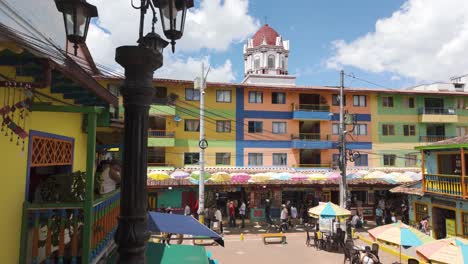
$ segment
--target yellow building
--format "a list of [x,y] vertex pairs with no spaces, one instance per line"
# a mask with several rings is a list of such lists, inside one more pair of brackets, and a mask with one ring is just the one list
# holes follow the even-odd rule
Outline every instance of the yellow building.
[[[3,213],[0,219],[0,258],[3,263],[29,263],[48,259],[52,261],[82,259],[83,264],[103,254],[95,249],[99,246],[105,246],[92,229],[105,214],[97,215],[96,206],[100,206],[102,201],[93,199],[93,181],[97,125],[109,126],[110,114],[109,109],[118,107],[118,99],[93,79],[91,75],[97,71],[92,61],[87,61],[88,71],[86,71],[71,58],[59,55],[53,59],[44,51],[55,52],[53,47],[45,46],[39,48],[3,26],[0,31],[0,162],[2,183],[0,187],[0,209]],[[87,51],[86,46],[81,46],[79,56],[83,56]],[[86,224],[82,231],[78,231],[79,222]],[[72,247],[71,252],[65,252],[65,247]],[[113,228],[104,225],[110,233]],[[108,204],[115,207],[118,202]]]

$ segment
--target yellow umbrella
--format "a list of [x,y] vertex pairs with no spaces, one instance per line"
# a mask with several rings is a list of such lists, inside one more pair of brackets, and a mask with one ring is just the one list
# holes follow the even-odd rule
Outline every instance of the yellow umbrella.
[[253,182],[258,183],[265,182],[271,179],[272,178],[272,174],[270,173],[259,173],[252,175],[252,176],[250,180]]
[[323,174],[319,173],[316,173],[308,175],[309,179],[309,180],[313,181],[318,180],[325,180],[326,178],[327,177]]
[[165,172],[157,171],[153,171],[148,174],[148,178],[159,181],[168,179],[171,177]]
[[217,172],[211,175],[213,176],[209,179],[209,180],[213,182],[229,182],[230,180],[230,174],[229,174],[225,172]]

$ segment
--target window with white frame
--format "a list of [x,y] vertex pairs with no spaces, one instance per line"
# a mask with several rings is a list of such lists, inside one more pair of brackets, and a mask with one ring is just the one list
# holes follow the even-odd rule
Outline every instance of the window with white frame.
[[286,94],[283,92],[273,92],[272,95],[272,104],[285,104],[286,102]]
[[416,125],[403,125],[403,132],[404,136],[414,136],[416,135],[415,126]]
[[405,166],[408,167],[416,167],[417,163],[417,155],[413,154],[405,154]]
[[229,153],[216,153],[216,165],[230,165],[231,161],[231,154]]
[[356,124],[354,127],[354,129],[353,134],[356,135],[367,135],[367,124]]
[[263,92],[255,91],[250,91],[249,94],[249,103],[259,103],[259,104],[263,103]]
[[200,90],[198,90],[191,88],[186,88],[185,91],[185,100],[188,101],[199,101],[200,99]]
[[255,70],[258,70],[260,67],[260,59],[259,57],[255,57],[254,62],[254,66]]
[[394,107],[394,98],[391,96],[385,96],[383,97],[382,98],[382,106],[385,107],[390,107],[388,108]]
[[190,119],[186,119],[184,123],[185,124],[184,129],[185,131],[192,132],[196,132],[200,131],[200,124],[199,120]]
[[457,136],[465,136],[466,134],[466,127],[456,127],[456,132]]
[[335,135],[339,135],[339,124],[335,123],[333,124],[332,125],[332,134]]
[[286,122],[272,122],[272,130],[273,134],[286,134],[287,130],[287,126]]
[[396,155],[394,154],[384,154],[383,156],[383,160],[384,166],[395,166],[396,160]]
[[194,165],[199,163],[199,152],[187,152],[189,153],[184,153],[184,165]]
[[275,56],[273,55],[269,55],[268,58],[268,68],[270,69],[274,69],[275,67]]
[[231,121],[229,120],[217,120],[216,123],[216,132],[221,133],[230,133],[231,131]]
[[231,90],[217,90],[216,93],[216,100],[217,102],[221,102],[230,103],[231,101]]
[[415,98],[413,97],[403,97],[403,107],[406,108],[415,108]]
[[360,154],[354,161],[354,166],[368,166],[368,154]]
[[263,166],[263,154],[261,153],[248,153],[248,165],[251,166]]
[[273,153],[273,166],[286,166],[287,164],[287,154],[285,153]]
[[[335,106],[339,106],[340,104],[340,95],[336,94],[333,94],[332,97],[332,105]],[[346,106],[346,96],[343,96],[343,105]]]
[[353,98],[353,106],[361,107],[365,107],[366,105],[366,96],[364,95],[354,95]]
[[382,127],[382,135],[385,136],[391,136],[395,135],[394,125],[392,124],[383,124]]
[[248,133],[262,133],[263,131],[263,122],[261,121],[249,121],[248,124]]

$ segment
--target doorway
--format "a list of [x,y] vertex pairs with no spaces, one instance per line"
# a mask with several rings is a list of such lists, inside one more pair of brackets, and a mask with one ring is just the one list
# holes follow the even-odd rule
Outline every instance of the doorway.
[[447,237],[446,221],[447,219],[455,221],[455,234],[456,232],[456,222],[457,222],[456,215],[456,211],[451,209],[444,208],[433,206],[432,211],[432,225],[434,232],[434,237],[437,239],[442,239]]
[[303,149],[301,149],[300,152],[300,162],[301,166],[310,167],[316,166],[320,166],[321,162],[321,155],[319,150]]

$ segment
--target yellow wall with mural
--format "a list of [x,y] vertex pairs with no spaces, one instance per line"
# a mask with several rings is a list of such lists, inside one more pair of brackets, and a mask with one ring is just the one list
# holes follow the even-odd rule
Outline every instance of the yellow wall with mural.
[[[2,263],[17,263],[19,258],[20,238],[22,215],[22,206],[25,196],[27,171],[28,141],[25,142],[25,151],[21,152],[21,141],[19,146],[16,145],[16,138],[10,143],[10,137],[3,134],[0,137],[0,177],[2,181],[0,188],[0,211],[4,213],[0,219],[0,259]],[[73,171],[81,170],[84,171],[86,167],[86,143],[87,135],[82,132],[82,114],[68,113],[31,112],[27,120],[26,125],[27,131],[33,130],[70,137],[75,139],[74,148],[74,160]],[[5,95],[0,87],[0,102],[3,102]],[[50,95],[49,89],[40,89],[41,92]],[[4,67],[0,72],[7,72]]]

